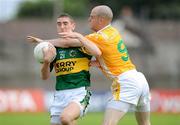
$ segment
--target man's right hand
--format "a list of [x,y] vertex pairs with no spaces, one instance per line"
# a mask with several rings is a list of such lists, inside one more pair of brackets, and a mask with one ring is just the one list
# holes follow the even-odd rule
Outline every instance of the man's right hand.
[[43,41],[42,39],[35,37],[31,36],[27,36],[27,40],[32,43],[39,43]]
[[56,52],[55,48],[51,47],[53,46],[48,46],[47,48],[43,48],[43,52],[44,58],[43,56],[44,60],[44,63],[50,63],[52,60],[54,56],[55,58]]

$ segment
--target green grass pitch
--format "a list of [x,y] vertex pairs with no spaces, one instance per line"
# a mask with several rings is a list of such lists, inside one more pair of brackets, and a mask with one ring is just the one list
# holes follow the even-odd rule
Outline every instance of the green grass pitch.
[[[48,113],[0,113],[0,125],[50,125],[49,122],[50,118]],[[180,114],[168,114],[152,113],[151,116],[151,121],[152,125],[180,125]],[[103,113],[88,113],[86,116],[78,120],[78,125],[101,125],[103,118]],[[118,125],[137,125],[133,114],[129,113],[130,114],[125,115]]]

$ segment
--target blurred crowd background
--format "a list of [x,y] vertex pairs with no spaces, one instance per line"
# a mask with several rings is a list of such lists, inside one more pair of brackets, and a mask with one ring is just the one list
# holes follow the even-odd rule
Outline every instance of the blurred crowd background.
[[[147,77],[151,89],[157,88],[172,89],[180,88],[180,9],[180,1],[178,0],[122,0],[0,0],[0,88],[41,88],[45,90],[54,90],[55,79],[53,72],[51,79],[47,81],[42,81],[40,77],[40,65],[34,60],[33,53],[33,48],[35,45],[27,42],[26,37],[28,35],[33,35],[45,39],[57,38],[58,36],[56,30],[56,19],[58,15],[64,12],[68,13],[74,17],[77,24],[76,31],[77,31],[85,35],[91,32],[88,26],[88,16],[92,7],[101,4],[106,4],[112,8],[114,15],[113,25],[118,28],[128,48],[132,60],[136,65],[138,70],[143,72]],[[103,76],[101,72],[95,68],[91,68],[92,89],[99,91],[109,90],[111,82]]]

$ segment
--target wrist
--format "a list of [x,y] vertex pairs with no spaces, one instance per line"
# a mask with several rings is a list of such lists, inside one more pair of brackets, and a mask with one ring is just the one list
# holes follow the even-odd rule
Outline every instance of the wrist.
[[43,40],[41,39],[37,39],[38,44],[39,43],[43,42]]
[[47,60],[44,60],[43,64],[49,66],[50,64],[51,63]]
[[78,38],[78,39],[83,45],[84,40],[84,36],[83,36],[80,34]]

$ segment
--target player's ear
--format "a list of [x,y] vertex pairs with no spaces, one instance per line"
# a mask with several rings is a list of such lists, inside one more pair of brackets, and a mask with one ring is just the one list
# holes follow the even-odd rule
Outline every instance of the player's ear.
[[71,24],[73,25],[72,28],[74,32],[76,25],[75,23]]
[[104,18],[103,17],[99,17],[98,19],[99,23],[100,23],[104,22]]

